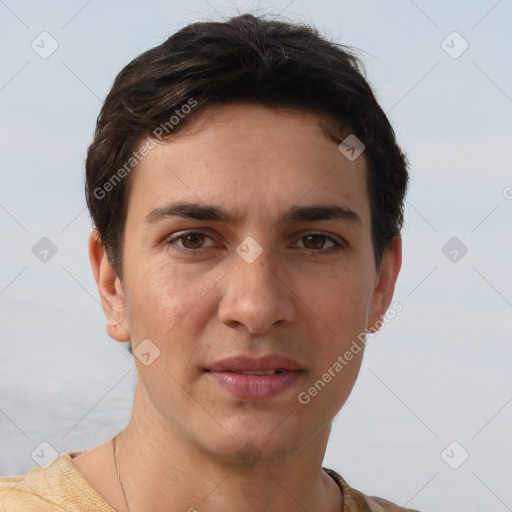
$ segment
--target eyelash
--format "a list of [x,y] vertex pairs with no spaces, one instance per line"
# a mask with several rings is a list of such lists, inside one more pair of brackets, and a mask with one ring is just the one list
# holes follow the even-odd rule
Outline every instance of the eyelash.
[[[335,245],[325,249],[313,249],[301,248],[308,251],[314,256],[319,256],[323,254],[329,254],[333,252],[338,252],[341,250],[345,249],[345,245],[340,243],[334,238],[322,233],[313,232],[309,232],[299,237],[299,240],[310,235],[315,235],[323,237],[328,241],[331,241]],[[179,233],[166,241],[164,245],[172,246],[174,242],[182,239],[190,235],[203,235],[206,237],[211,239],[211,237],[202,232],[189,230]],[[174,245],[173,249],[181,253],[194,256],[203,254],[203,252],[209,248],[190,249]]]

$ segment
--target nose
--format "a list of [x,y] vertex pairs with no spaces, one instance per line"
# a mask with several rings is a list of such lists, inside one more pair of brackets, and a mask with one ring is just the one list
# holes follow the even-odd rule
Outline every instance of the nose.
[[264,250],[255,261],[249,263],[237,255],[233,265],[223,280],[223,296],[219,308],[219,320],[228,327],[238,329],[243,326],[251,333],[259,334],[264,333],[274,325],[290,323],[295,319],[296,311],[291,283],[283,274],[279,275],[277,268],[272,262],[271,255]]

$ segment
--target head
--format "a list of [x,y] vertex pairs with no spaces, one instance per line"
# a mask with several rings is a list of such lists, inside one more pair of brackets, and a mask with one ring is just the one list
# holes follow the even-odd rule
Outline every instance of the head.
[[[161,44],[134,59],[119,73],[100,113],[86,164],[86,196],[94,227],[90,242],[91,261],[107,317],[121,324],[108,335],[159,354],[149,366],[135,359],[146,399],[174,427],[203,448],[229,457],[234,445],[265,446],[269,457],[292,452],[329,424],[347,398],[358,375],[363,349],[339,373],[331,368],[363,330],[371,331],[389,307],[401,260],[400,233],[407,180],[406,163],[390,125],[364,77],[361,64],[349,49],[323,39],[313,28],[245,15],[224,22],[197,23],[187,26]],[[302,368],[299,381],[269,400],[253,400],[233,395],[209,379],[218,360],[231,355],[263,356],[272,353],[292,359]],[[330,369],[334,381],[306,406],[296,398]],[[348,136],[364,143],[364,151],[353,160],[338,148]],[[212,439],[193,427],[204,413],[197,403],[209,404],[210,413],[202,419],[219,432]],[[286,443],[279,431],[269,440],[269,431],[288,414]],[[251,420],[255,410],[261,415],[258,429]]]

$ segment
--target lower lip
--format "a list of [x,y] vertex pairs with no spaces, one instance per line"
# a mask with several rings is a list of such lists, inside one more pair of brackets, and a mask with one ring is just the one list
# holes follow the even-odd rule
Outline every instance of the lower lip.
[[265,375],[249,375],[226,371],[224,372],[210,371],[207,373],[217,382],[226,389],[239,398],[252,399],[267,399],[273,397],[291,387],[299,381],[303,377],[304,371],[285,371],[281,373]]

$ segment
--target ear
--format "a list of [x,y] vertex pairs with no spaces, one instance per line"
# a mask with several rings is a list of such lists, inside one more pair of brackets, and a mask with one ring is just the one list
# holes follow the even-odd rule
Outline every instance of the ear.
[[107,321],[106,331],[109,336],[117,341],[124,342],[130,341],[130,335],[129,328],[126,317],[126,301],[124,292],[121,281],[111,266],[105,249],[103,245],[98,231],[94,230],[90,233],[89,240],[89,256],[93,272],[99,292],[101,302]]
[[402,242],[399,234],[393,237],[390,245],[383,255],[373,294],[370,305],[367,328],[370,333],[376,333],[382,326],[382,319],[389,307],[393,296],[396,281],[401,267],[402,255]]

